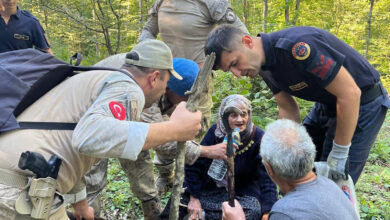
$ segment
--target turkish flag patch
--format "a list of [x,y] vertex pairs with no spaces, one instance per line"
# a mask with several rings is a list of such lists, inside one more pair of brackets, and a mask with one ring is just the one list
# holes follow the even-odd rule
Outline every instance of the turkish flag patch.
[[116,119],[120,120],[124,120],[126,117],[126,111],[122,104],[121,104],[117,102],[110,102],[109,105],[109,107],[112,113]]

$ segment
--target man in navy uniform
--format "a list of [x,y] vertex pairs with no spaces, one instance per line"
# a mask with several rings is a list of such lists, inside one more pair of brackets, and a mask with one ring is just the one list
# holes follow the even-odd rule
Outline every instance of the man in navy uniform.
[[0,0],[0,53],[13,50],[23,49],[35,47],[35,48],[52,54],[51,50],[44,31],[37,18],[36,18],[31,14],[27,11],[19,9],[17,5],[17,0]]
[[254,77],[260,75],[274,94],[279,110],[279,117],[290,119],[300,122],[299,108],[293,96],[315,102],[314,106],[303,122],[316,145],[318,154],[316,160],[327,161],[330,171],[329,178],[336,180],[340,178],[346,179],[349,165],[349,172],[355,184],[362,171],[370,150],[383,123],[387,110],[390,106],[390,101],[385,90],[380,81],[380,75],[358,52],[336,37],[328,32],[317,28],[309,27],[295,27],[268,34],[260,34],[255,37],[246,34],[234,27],[224,24],[209,34],[205,49],[206,55],[216,51],[216,60],[214,68],[232,72],[237,77],[245,76]]

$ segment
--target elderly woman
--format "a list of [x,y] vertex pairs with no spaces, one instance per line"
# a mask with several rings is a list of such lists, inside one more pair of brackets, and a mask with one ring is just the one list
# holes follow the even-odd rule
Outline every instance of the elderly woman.
[[[237,128],[240,130],[240,136],[241,140],[235,155],[234,161],[235,165],[235,188],[236,198],[243,207],[247,219],[267,219],[268,213],[277,199],[276,186],[269,177],[261,161],[260,150],[260,143],[263,135],[263,131],[252,123],[251,118],[251,108],[250,101],[241,95],[230,95],[223,100],[220,107],[218,121],[208,131],[200,145],[209,146],[218,144],[222,142],[226,135],[225,127],[222,122],[222,117],[226,109],[233,107],[241,114],[231,113],[228,118],[229,125],[232,129]],[[226,181],[219,181],[214,179],[207,174],[212,161],[212,159],[200,158],[191,166],[187,165],[185,168],[186,175],[184,185],[186,190],[182,198],[181,204],[187,204],[187,208],[180,207],[180,215],[179,219],[188,214],[189,219],[215,219],[222,219],[221,203],[227,200]],[[205,216],[202,216],[202,209],[204,212]],[[167,206],[165,211],[170,207]]]

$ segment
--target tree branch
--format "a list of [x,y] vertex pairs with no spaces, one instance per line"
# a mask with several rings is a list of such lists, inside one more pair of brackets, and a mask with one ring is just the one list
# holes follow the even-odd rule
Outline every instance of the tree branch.
[[[202,105],[204,103],[204,99],[207,95],[209,91],[209,84],[212,74],[211,74],[215,59],[215,53],[212,53],[206,57],[206,60],[192,87],[186,107],[189,111],[194,112],[196,111],[198,106]],[[178,218],[179,204],[181,195],[183,191],[182,187],[184,179],[185,150],[185,142],[178,142],[177,147],[175,176],[171,195],[171,205],[169,219],[172,220],[177,220]],[[202,122],[202,126],[204,126],[203,121]]]

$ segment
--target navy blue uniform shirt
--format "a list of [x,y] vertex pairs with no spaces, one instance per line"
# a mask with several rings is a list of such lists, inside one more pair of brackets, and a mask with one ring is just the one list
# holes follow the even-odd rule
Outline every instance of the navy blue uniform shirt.
[[336,97],[325,90],[325,88],[335,77],[343,65],[348,71],[355,81],[359,88],[363,89],[373,85],[379,81],[379,74],[368,62],[364,57],[351,47],[327,31],[312,27],[294,27],[268,34],[260,34],[263,44],[266,62],[259,73],[274,94],[284,91],[292,95],[306,100],[318,102],[335,109]]
[[0,20],[0,53],[8,51],[22,49],[31,48],[34,46],[38,49],[45,50],[50,47],[46,39],[44,31],[37,18],[25,10],[20,10],[18,7],[17,13],[11,16],[7,25],[2,17]]

